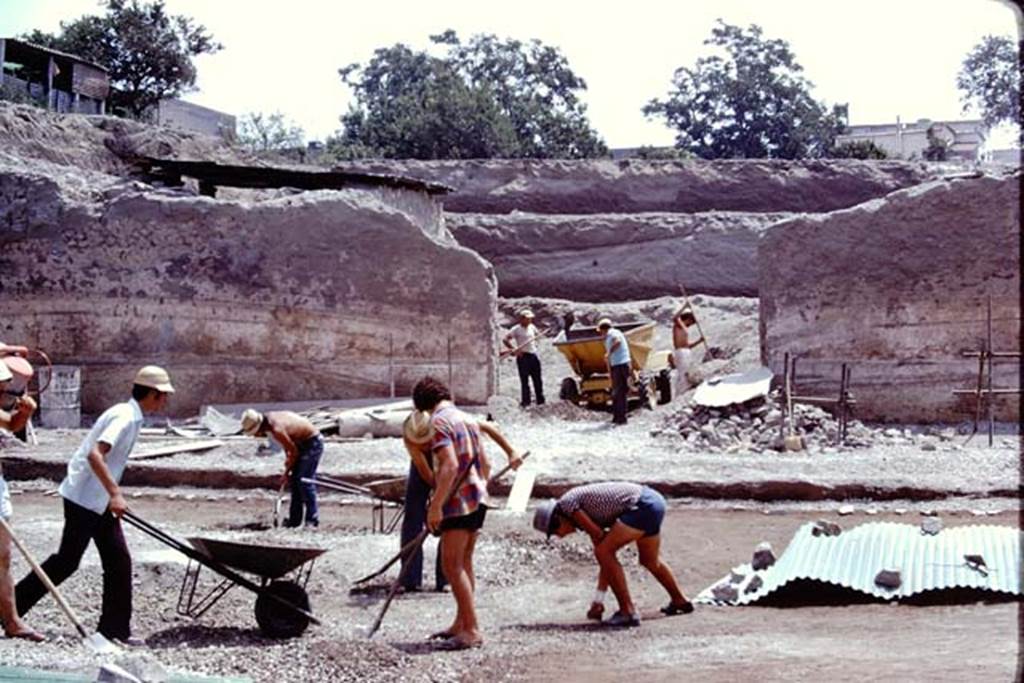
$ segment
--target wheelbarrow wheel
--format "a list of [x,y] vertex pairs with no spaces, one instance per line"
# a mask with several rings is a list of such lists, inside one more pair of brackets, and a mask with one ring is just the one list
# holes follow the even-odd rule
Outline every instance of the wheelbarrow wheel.
[[672,379],[670,373],[667,369],[662,369],[656,377],[656,385],[658,393],[658,403],[663,405],[671,402],[672,396]]
[[[309,618],[304,615],[281,604],[266,594],[262,594],[257,597],[255,608],[255,617],[262,633],[271,638],[291,638],[300,636],[309,625]],[[294,581],[272,581],[266,588],[266,591],[305,611],[309,611],[309,600],[306,591]]]
[[578,386],[574,378],[568,377],[562,380],[559,395],[561,399],[570,402],[574,404],[578,404],[580,396]]

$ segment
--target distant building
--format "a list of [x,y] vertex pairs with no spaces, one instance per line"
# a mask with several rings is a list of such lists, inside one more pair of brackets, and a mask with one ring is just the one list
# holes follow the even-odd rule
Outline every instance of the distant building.
[[985,159],[986,130],[981,120],[947,121],[932,121],[928,119],[921,119],[913,123],[902,123],[897,119],[897,123],[848,126],[845,133],[836,137],[835,145],[868,141],[872,142],[893,158],[920,159],[929,145],[929,131],[937,139],[950,145],[950,158],[972,161],[980,161]]
[[1008,165],[1022,166],[1022,150],[1019,148],[1007,148],[1005,149],[999,149],[991,150],[988,160],[994,163]]
[[234,139],[236,131],[236,117],[229,114],[178,99],[166,99],[159,102],[155,118],[157,123],[167,126],[184,130],[222,137],[226,139]]
[[48,110],[67,113],[104,114],[106,110],[106,101],[110,92],[108,69],[101,65],[84,60],[78,57],[13,38],[0,38],[0,88],[6,99],[18,94],[44,105]]

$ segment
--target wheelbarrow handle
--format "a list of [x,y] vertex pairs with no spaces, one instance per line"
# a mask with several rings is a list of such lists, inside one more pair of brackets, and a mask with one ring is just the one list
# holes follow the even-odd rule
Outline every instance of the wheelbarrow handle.
[[156,527],[129,511],[125,511],[123,518],[134,527],[169,546],[229,580],[255,593],[260,596],[264,596],[283,606],[303,615],[313,623],[320,625],[321,621],[308,611],[301,608],[273,593],[205,554]]
[[301,483],[311,484],[331,490],[354,495],[360,495],[368,497],[373,497],[372,492],[368,489],[361,487],[338,482],[324,478],[318,476],[314,478],[301,478]]

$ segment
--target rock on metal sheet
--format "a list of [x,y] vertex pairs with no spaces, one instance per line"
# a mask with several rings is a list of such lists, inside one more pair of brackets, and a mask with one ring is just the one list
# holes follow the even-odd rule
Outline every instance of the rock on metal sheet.
[[760,367],[753,370],[742,373],[728,375],[706,380],[699,385],[693,396],[693,400],[696,404],[711,407],[719,407],[742,402],[768,394],[773,373],[766,367]]
[[[864,524],[834,536],[813,535],[814,523],[807,523],[799,529],[783,554],[773,566],[756,572],[749,564],[737,566],[725,577],[700,593],[694,601],[706,604],[739,605],[753,603],[792,581],[802,579],[821,581],[849,588],[883,599],[905,598],[924,591],[961,588],[982,589],[1016,595],[1021,595],[1021,530],[1006,526],[966,526],[946,528],[934,535],[923,534],[919,526],[886,522]],[[899,569],[902,581],[899,587],[891,589],[876,585],[875,578],[882,569]],[[733,601],[715,598],[714,589],[727,584],[735,587],[737,596]],[[979,567],[964,558],[973,555],[982,556],[985,567]]]

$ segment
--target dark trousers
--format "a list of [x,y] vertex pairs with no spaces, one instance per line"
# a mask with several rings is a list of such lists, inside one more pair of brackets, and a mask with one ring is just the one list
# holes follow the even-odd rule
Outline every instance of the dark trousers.
[[612,394],[613,422],[617,424],[626,424],[628,382],[630,375],[630,365],[627,363],[623,364],[611,366]]
[[545,404],[541,371],[541,365],[538,355],[531,353],[522,353],[517,358],[517,367],[521,385],[521,406],[525,407],[531,404],[529,381],[532,380],[537,405]]
[[[120,520],[108,511],[101,515],[65,499],[63,504],[65,522],[58,551],[42,563],[42,568],[55,585],[59,585],[77,570],[90,541],[94,542],[99,554],[103,570],[102,597],[102,609],[97,631],[109,639],[125,639],[131,636],[130,622],[132,613],[132,567],[130,554],[124,537]],[[48,591],[35,574],[31,572],[17,584],[15,592],[18,615],[25,615]]]
[[302,478],[311,479],[315,477],[322,454],[324,445],[323,439],[319,434],[297,445],[299,453],[298,461],[293,468],[290,481],[290,499],[288,527],[297,527],[301,525],[304,519],[307,524],[317,526],[319,522],[316,484],[302,482]]
[[[425,526],[428,505],[431,489],[414,465],[410,465],[406,486],[403,518],[400,543],[403,547],[417,536]],[[403,587],[407,589],[419,589],[422,585],[423,550],[421,545],[415,553],[402,562],[403,570],[407,562],[410,565],[403,580]],[[440,544],[439,543],[435,567],[435,586],[440,591],[447,583],[442,568]]]

